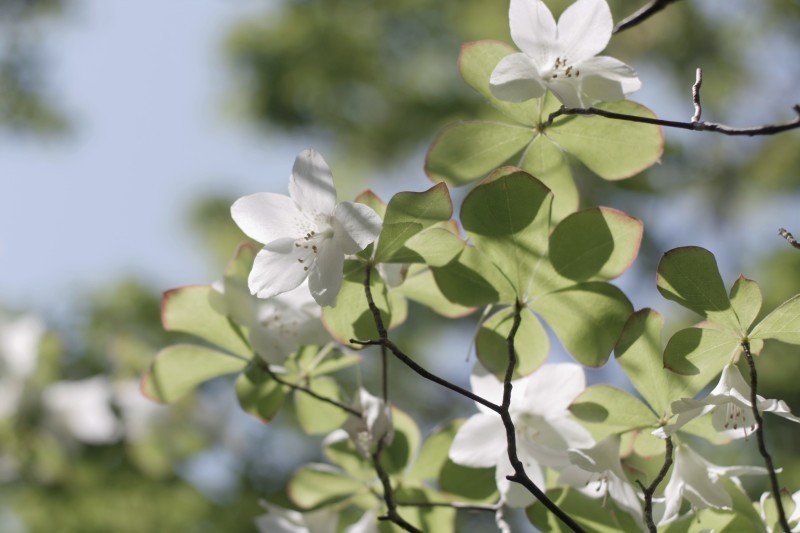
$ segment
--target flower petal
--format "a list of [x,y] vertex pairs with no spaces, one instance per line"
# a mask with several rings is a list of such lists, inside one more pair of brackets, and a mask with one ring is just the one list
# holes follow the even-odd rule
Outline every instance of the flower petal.
[[[503,385],[494,374],[490,373],[482,364],[476,363],[473,368],[470,378],[470,387],[473,393],[485,399],[498,405],[502,402],[503,392]],[[480,404],[476,404],[479,410],[486,413],[495,413],[484,406]]]
[[641,88],[641,83],[634,68],[614,58],[607,56],[597,56],[585,60],[576,65],[576,69],[580,71],[580,77],[582,81],[582,92],[588,104],[599,101],[612,101],[621,99]]
[[546,92],[538,69],[529,56],[523,53],[515,53],[505,57],[500,60],[490,76],[490,88],[494,96],[502,100],[514,102],[521,102],[542,96]]
[[[506,505],[512,508],[520,508],[527,507],[535,501],[534,497],[523,485],[509,481],[506,477],[515,473],[506,452],[499,459],[495,472],[496,483]],[[540,467],[536,464],[524,464],[526,475],[539,487],[545,487],[545,482],[543,474]]]
[[558,54],[557,31],[556,22],[547,6],[540,0],[511,0],[509,10],[510,31],[512,39],[519,49],[526,53],[539,67],[543,68],[550,65]]
[[269,247],[263,248],[257,255],[248,278],[248,285],[252,294],[260,298],[268,298],[292,290],[301,284],[308,275],[308,271],[304,270],[304,265],[309,266],[313,259],[306,249],[294,246],[294,240],[286,238],[271,242]]
[[307,149],[300,153],[295,160],[289,184],[289,194],[300,210],[313,216],[318,215],[330,215],[333,211],[336,204],[336,193],[330,169],[320,153],[312,149]]
[[333,240],[328,239],[320,243],[316,260],[309,274],[309,286],[311,294],[319,306],[335,306],[336,299],[342,284],[343,276],[344,254],[338,245]]
[[382,220],[373,209],[366,205],[352,202],[342,202],[335,206],[334,215],[334,238],[345,254],[353,254],[362,250],[377,239],[382,229]]
[[565,55],[568,62],[575,63],[593,57],[605,49],[611,37],[613,26],[612,16],[608,5],[605,0],[578,0],[565,10],[558,21],[557,30],[557,37],[561,51]]
[[289,237],[297,238],[303,235],[302,224],[307,224],[311,222],[306,215],[299,211],[292,199],[287,196],[271,193],[257,193],[237,199],[231,207],[231,214],[234,221],[246,235],[263,244],[267,244],[277,239]]
[[541,415],[563,416],[571,403],[586,387],[584,372],[579,365],[571,363],[563,363],[559,364],[546,364],[528,376],[526,392],[524,401],[532,407],[532,412]]
[[477,468],[489,467],[497,465],[500,457],[506,453],[507,447],[504,428],[499,415],[479,413],[469,418],[459,429],[449,450],[449,456],[452,461],[461,465]]
[[567,79],[562,76],[555,80],[546,80],[547,87],[565,107],[572,108],[580,108],[588,106],[588,101],[585,101],[581,92],[581,86],[583,82],[573,78]]

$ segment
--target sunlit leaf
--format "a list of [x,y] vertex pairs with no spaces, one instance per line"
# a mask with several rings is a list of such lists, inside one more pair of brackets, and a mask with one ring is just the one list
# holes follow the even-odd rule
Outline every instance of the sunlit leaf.
[[244,411],[266,422],[270,421],[277,415],[284,403],[286,392],[283,386],[274,379],[263,369],[258,365],[252,365],[238,377],[235,387],[240,405]]
[[[476,353],[483,366],[493,373],[502,381],[505,375],[508,364],[508,348],[507,339],[513,324],[514,308],[506,308],[488,318],[480,327],[476,340]],[[520,315],[520,324],[515,337],[515,352],[517,360],[513,379],[517,379],[530,374],[540,367],[547,357],[549,352],[549,342],[547,334],[540,322],[528,309],[523,309]]]
[[600,440],[611,434],[627,432],[636,429],[653,427],[657,421],[656,415],[643,403],[629,393],[610,385],[600,385],[589,386],[571,403],[570,410],[574,416],[589,428],[596,440]]
[[431,270],[427,269],[414,274],[410,272],[405,281],[397,290],[407,298],[429,308],[438,314],[450,318],[456,318],[468,315],[474,311],[475,307],[468,307],[453,303],[445,297],[437,285]]
[[[302,391],[294,391],[294,398],[295,411],[299,423],[304,432],[309,435],[314,435],[327,433],[341,426],[347,418],[347,413],[339,407],[322,401]],[[311,390],[320,396],[341,402],[342,398],[339,385],[335,380],[329,377],[323,376],[310,381],[307,386]]]
[[299,507],[303,509],[312,509],[347,499],[367,489],[361,481],[349,477],[337,469],[326,464],[311,464],[299,469],[292,477],[287,486],[287,492],[291,500]]
[[730,298],[731,304],[739,320],[742,330],[747,331],[756,319],[761,308],[762,302],[762,296],[760,288],[756,282],[741,276],[735,281],[730,293]]
[[562,150],[545,135],[538,134],[524,151],[522,160],[518,166],[538,179],[551,190],[554,195],[551,218],[554,223],[559,221],[577,209],[579,204],[579,194],[570,167]]
[[800,344],[800,295],[796,295],[782,304],[763,319],[760,323],[756,325],[750,336],[755,339],[773,339],[792,344]]

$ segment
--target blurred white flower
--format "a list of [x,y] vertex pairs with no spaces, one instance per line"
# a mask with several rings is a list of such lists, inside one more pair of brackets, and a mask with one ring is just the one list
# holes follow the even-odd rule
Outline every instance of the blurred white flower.
[[43,391],[42,400],[48,414],[48,419],[58,428],[67,432],[78,440],[91,444],[108,444],[118,441],[121,435],[121,427],[110,406],[112,395],[111,385],[105,377],[97,376],[92,378],[76,381],[64,381],[51,384]]
[[45,329],[44,325],[40,319],[33,315],[26,315],[13,320],[0,321],[0,420],[8,418],[14,415],[18,409],[24,388],[24,382],[35,370],[38,359],[39,345]]
[[[651,433],[657,437],[664,438],[673,434],[690,421],[711,412],[713,428],[731,438],[742,438],[755,431],[757,425],[752,408],[750,387],[744,380],[736,365],[730,363],[724,367],[718,384],[704,400],[682,399],[671,403],[672,412],[677,416],[675,423],[661,427]],[[756,400],[760,412],[770,412],[794,422],[800,422],[800,418],[793,415],[785,402],[772,399],[768,400],[759,395]]]
[[516,102],[542,97],[548,89],[567,107],[584,107],[599,101],[621,100],[642,86],[633,68],[614,58],[606,56],[597,56],[607,45],[612,34],[613,22],[610,10],[605,0],[578,0],[564,11],[557,24],[547,6],[540,0],[511,0],[509,14],[511,37],[521,51],[502,58],[490,76],[490,86],[494,95],[501,100]]
[[[537,486],[545,487],[542,467],[562,468],[569,465],[567,448],[591,446],[594,442],[588,431],[570,418],[569,405],[585,388],[585,379],[582,368],[575,364],[546,364],[530,375],[512,382],[513,387],[509,412],[516,428],[517,453],[528,475]],[[478,468],[496,467],[496,483],[505,502],[511,507],[523,507],[532,504],[535,498],[523,487],[505,479],[514,472],[508,458],[506,434],[500,415],[477,403],[479,412],[468,419],[459,429],[449,451],[449,458],[457,464]],[[470,378],[472,392],[499,405],[502,401],[503,383],[477,363]]]
[[622,468],[619,452],[620,440],[618,435],[612,435],[594,446],[586,449],[569,449],[569,456],[571,465],[562,470],[558,483],[573,486],[586,495],[594,498],[610,496],[620,508],[626,511],[643,524],[643,515],[641,502],[637,490],[628,481]]
[[361,417],[350,414],[342,428],[354,443],[360,454],[365,457],[370,457],[380,439],[384,438],[387,445],[391,443],[394,435],[394,431],[390,406],[380,399],[372,395],[365,388],[360,388],[352,406],[361,413]]
[[376,240],[383,226],[380,218],[369,206],[351,202],[338,203],[330,169],[318,151],[307,149],[297,156],[290,179],[288,196],[271,193],[259,193],[239,198],[231,208],[232,218],[248,236],[265,245],[258,254],[249,277],[249,289],[260,298],[268,298],[297,288],[307,277],[312,296],[320,306],[334,306],[343,278],[344,255],[357,253]]

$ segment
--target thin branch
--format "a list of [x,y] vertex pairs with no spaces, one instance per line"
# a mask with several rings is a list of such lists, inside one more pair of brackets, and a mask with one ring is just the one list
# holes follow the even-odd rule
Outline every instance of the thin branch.
[[512,327],[507,338],[508,356],[508,364],[504,379],[504,389],[500,415],[506,432],[508,457],[511,465],[514,470],[514,474],[506,477],[510,481],[519,483],[535,496],[547,509],[555,515],[574,532],[584,532],[583,528],[579,525],[542,491],[530,478],[525,471],[524,466],[518,456],[516,441],[516,430],[509,411],[513,386],[511,382],[516,364],[515,337],[521,322],[521,313],[524,306],[521,302],[517,301],[514,308],[514,314]]
[[372,456],[374,467],[378,475],[383,487],[383,498],[387,508],[387,514],[379,517],[378,520],[386,520],[390,521],[406,531],[414,533],[422,533],[421,531],[401,517],[397,511],[397,504],[394,500],[394,494],[389,475],[384,469],[381,463],[381,456],[385,444],[384,437],[381,437],[378,442],[376,451]]
[[702,83],[702,70],[699,66],[696,70],[696,80],[692,87],[692,100],[694,108],[694,113],[691,119],[692,124],[700,122],[702,112],[702,108],[700,100],[700,90]]
[[665,460],[658,474],[650,485],[646,488],[638,479],[637,482],[643,491],[645,503],[644,511],[648,529],[652,533],[657,533],[657,529],[652,515],[653,511],[652,502],[653,496],[658,486],[665,478],[673,462],[673,443],[671,437],[667,437],[666,442]]
[[786,239],[789,244],[794,247],[800,249],[800,244],[789,231],[784,228],[780,228],[778,232],[779,235]]
[[304,386],[284,380],[276,373],[272,370],[266,362],[259,360],[257,363],[259,367],[269,374],[273,379],[282,385],[309,395],[320,401],[337,407],[359,418],[362,418],[362,413],[352,407],[331,398],[323,396]]
[[750,349],[750,345],[748,341],[743,341],[742,346],[745,357],[749,366],[751,380],[751,390],[750,399],[754,417],[757,425],[756,432],[759,451],[763,458],[767,467],[769,477],[772,491],[778,513],[779,522],[784,531],[788,532],[791,530],[786,517],[776,471],[771,457],[766,447],[764,435],[763,419],[758,408],[757,381],[757,376],[755,364]]
[[583,108],[569,108],[563,107],[552,113],[542,127],[545,128],[550,126],[557,117],[567,115],[600,116],[606,118],[625,121],[650,124],[686,130],[713,132],[731,136],[749,136],[772,135],[786,131],[800,128],[800,104],[792,107],[798,116],[792,121],[780,124],[774,124],[745,128],[738,128],[718,123],[702,121],[694,122],[688,122],[674,121],[613,112],[593,107]]
[[444,507],[460,510],[477,511],[495,512],[502,506],[498,504],[490,505],[484,505],[459,502],[433,502],[417,501],[399,502],[395,502],[398,507],[403,507],[403,506],[423,508]]
[[643,22],[665,8],[670,4],[679,0],[650,0],[652,1],[618,23],[613,29],[613,33],[617,33],[626,30]]

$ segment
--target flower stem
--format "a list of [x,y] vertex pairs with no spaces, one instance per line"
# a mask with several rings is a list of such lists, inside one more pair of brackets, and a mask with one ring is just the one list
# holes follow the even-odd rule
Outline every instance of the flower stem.
[[673,462],[673,443],[671,437],[667,437],[666,442],[666,447],[664,464],[657,475],[649,486],[645,487],[638,479],[637,482],[642,489],[644,494],[644,498],[645,502],[644,511],[648,529],[652,533],[657,533],[657,529],[652,515],[653,511],[652,502],[653,496],[659,485],[665,478]]
[[750,399],[755,420],[757,425],[756,432],[758,447],[760,453],[764,459],[769,475],[773,496],[777,510],[780,524],[785,532],[789,532],[791,529],[788,523],[782,501],[781,494],[776,471],[771,457],[766,447],[764,435],[763,419],[758,409],[757,381],[757,374],[755,364],[750,349],[749,341],[742,341],[742,347],[750,370],[751,384],[751,395]]
[[521,322],[521,313],[524,307],[523,303],[516,301],[514,309],[514,314],[512,327],[507,338],[508,356],[508,364],[504,379],[504,389],[500,415],[506,432],[508,457],[514,471],[513,475],[507,476],[508,480],[522,485],[530,492],[549,510],[574,532],[584,532],[583,528],[553,502],[530,478],[525,471],[524,466],[518,456],[516,441],[516,430],[509,411],[513,386],[511,382],[516,365],[515,338]]

